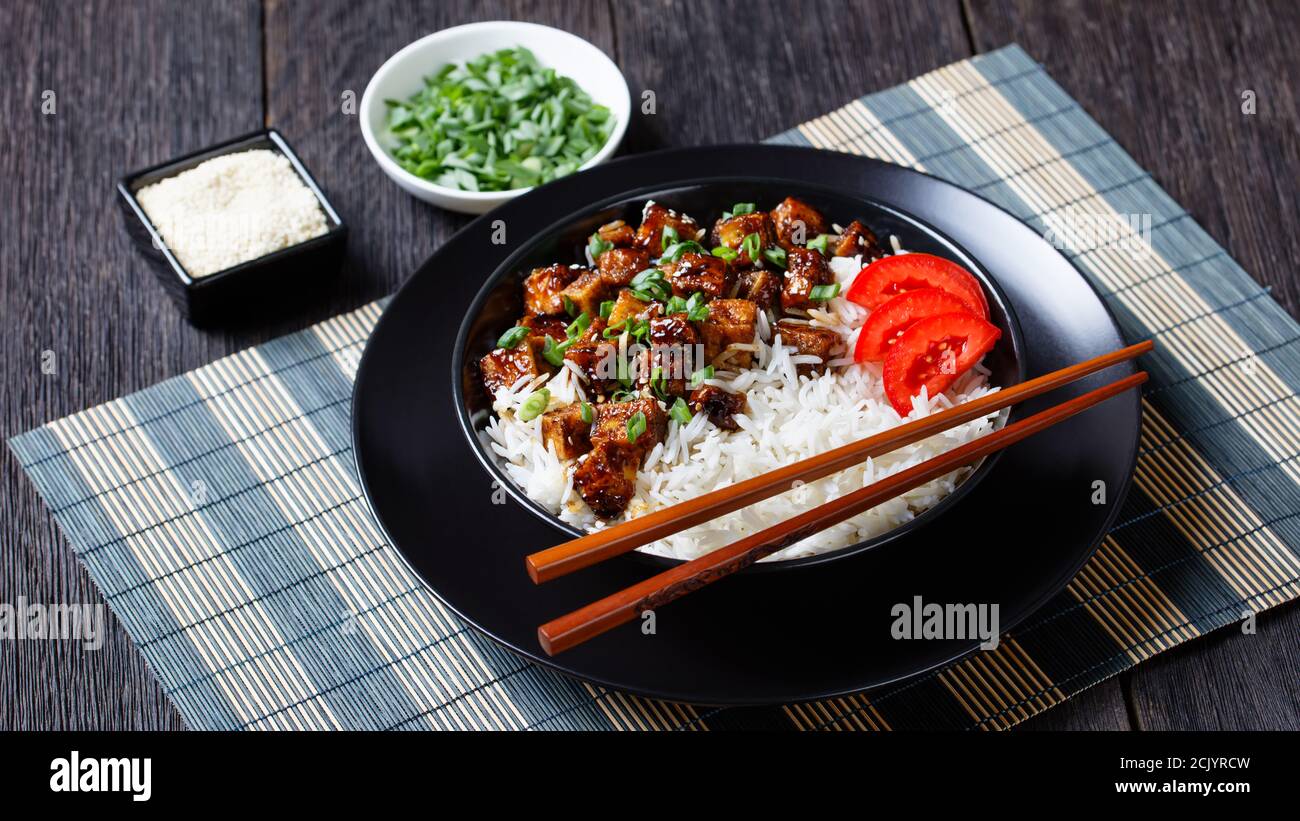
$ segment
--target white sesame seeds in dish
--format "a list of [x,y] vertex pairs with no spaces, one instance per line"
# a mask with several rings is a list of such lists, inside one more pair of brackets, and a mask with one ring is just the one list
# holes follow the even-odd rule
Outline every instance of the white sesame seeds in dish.
[[168,248],[192,278],[202,278],[326,234],[330,226],[318,200],[282,154],[265,148],[217,156],[181,173],[142,188],[135,194],[138,202]]

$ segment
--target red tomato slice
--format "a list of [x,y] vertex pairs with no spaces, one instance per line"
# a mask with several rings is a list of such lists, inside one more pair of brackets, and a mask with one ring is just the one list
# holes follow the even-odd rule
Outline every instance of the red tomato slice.
[[866,266],[858,275],[845,296],[849,300],[873,310],[899,294],[923,288],[938,288],[962,300],[969,311],[982,319],[988,319],[987,302],[978,280],[961,266],[946,259],[923,253],[909,253],[885,257]]
[[950,387],[959,376],[973,366],[990,350],[1002,334],[997,327],[968,313],[946,313],[920,320],[903,332],[886,357],[883,374],[886,394],[891,404],[900,415],[906,417],[912,410],[912,399],[925,387],[932,398]]
[[919,320],[932,316],[949,313],[969,313],[965,303],[957,297],[939,288],[923,288],[902,293],[890,299],[872,311],[859,334],[855,350],[855,361],[860,362],[880,362],[884,360],[894,344],[906,329]]

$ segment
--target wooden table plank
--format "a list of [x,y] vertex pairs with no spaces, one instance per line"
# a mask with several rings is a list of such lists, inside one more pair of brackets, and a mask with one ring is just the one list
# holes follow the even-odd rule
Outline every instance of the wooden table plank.
[[971,54],[958,6],[951,0],[851,5],[835,0],[810,0],[796,4],[731,0],[705,3],[614,2],[618,61],[637,102],[646,89],[655,93],[656,114],[638,116],[624,146],[631,151],[680,146],[761,140],[821,115],[871,91],[887,88]]
[[1258,615],[1255,635],[1243,635],[1240,625],[1231,626],[1152,658],[1128,675],[1132,710],[1140,730],[1300,730],[1300,674],[1296,659],[1298,607],[1292,606]]
[[[7,216],[0,224],[0,313],[6,325],[0,340],[5,396],[1,434],[5,437],[186,371],[242,345],[243,340],[196,332],[185,324],[123,232],[112,187],[118,174],[259,126],[261,119],[261,66],[257,0],[219,4],[115,3],[60,4],[0,3],[0,47],[6,74],[17,81],[0,84],[0,107],[7,115],[0,133],[0,207]],[[181,727],[179,717],[111,614],[111,633],[102,648],[91,652],[72,642],[0,641],[0,728],[168,729]],[[103,602],[6,447],[3,478],[4,522],[0,530],[0,602]],[[40,367],[43,350],[56,356],[57,373],[45,376]],[[44,91],[54,92],[54,114],[41,113]]]
[[1016,727],[1016,731],[1036,732],[1047,731],[1117,731],[1133,729],[1129,718],[1126,700],[1120,678],[1112,678],[1078,694],[1068,701],[1024,722]]
[[[1109,3],[1091,0],[1050,3],[968,0],[972,33],[979,51],[1018,41],[1218,241],[1294,315],[1300,317],[1300,280],[1294,267],[1300,256],[1296,180],[1300,178],[1300,120],[1295,83],[1300,74],[1300,57],[1293,46],[1300,29],[1300,6],[1293,2]],[[1247,637],[1230,628],[1154,658],[1125,676],[1138,726],[1143,729],[1300,729],[1300,607],[1286,606],[1260,616],[1258,634]],[[1258,113],[1242,113],[1242,91],[1254,90]]]
[[[1038,3],[1025,0],[968,0],[977,50],[985,51],[1018,41],[1217,240],[1293,314],[1300,317],[1300,280],[1293,267],[1300,258],[1300,233],[1290,229],[1300,221],[1300,204],[1294,187],[1300,171],[1300,106],[1295,83],[1300,74],[1300,55],[1293,44],[1300,31],[1300,5],[1290,0],[1207,0],[1191,6],[1177,1],[1114,3],[1096,0]],[[1242,91],[1256,92],[1257,114],[1242,113]]]

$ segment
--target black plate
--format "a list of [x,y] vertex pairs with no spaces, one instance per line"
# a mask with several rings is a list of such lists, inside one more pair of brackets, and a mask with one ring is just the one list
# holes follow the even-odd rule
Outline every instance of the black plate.
[[[556,221],[641,191],[691,187],[711,178],[744,178],[766,190],[820,187],[884,204],[945,235],[997,282],[1023,332],[1025,374],[1032,377],[1122,346],[1123,342],[1103,304],[1072,266],[1031,229],[989,202],[931,176],[865,158],[808,149],[767,146],[721,146],[660,152],[620,160],[546,186],[481,217],[446,243],[397,293],[370,338],[355,381],[353,421],[358,470],[370,507],[392,543],[439,598],[483,633],[530,659],[594,683],[666,699],[709,704],[763,704],[822,698],[878,686],[933,668],[974,649],[978,640],[906,641],[891,638],[892,606],[909,602],[998,604],[1002,629],[1011,628],[1062,589],[1090,555],[1117,513],[1129,481],[1138,442],[1139,400],[1135,393],[1110,401],[1004,452],[980,483],[931,521],[871,551],[787,572],[740,575],[659,611],[653,636],[630,624],[550,660],[536,644],[537,625],[644,578],[648,568],[634,557],[623,557],[542,586],[533,586],[523,567],[523,555],[563,540],[567,535],[493,485],[493,478],[463,434],[457,413],[453,353],[462,321],[488,275]],[[1125,365],[1025,405],[1028,414],[1132,371]],[[1108,504],[1092,504],[1094,482],[1106,483]],[[504,227],[509,243],[492,242]]]

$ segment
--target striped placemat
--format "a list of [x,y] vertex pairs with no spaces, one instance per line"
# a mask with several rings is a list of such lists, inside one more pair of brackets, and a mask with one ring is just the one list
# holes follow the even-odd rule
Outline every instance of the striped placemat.
[[772,140],[875,156],[936,174],[988,197],[1058,241],[1113,309],[1129,339],[1156,337],[1135,486],[1115,528],[1068,589],[991,651],[869,695],[796,706],[735,710],[660,703],[584,685],[523,662],[473,633],[426,591],[381,536],[361,498],[350,451],[349,392],[360,352],[381,308],[378,303],[16,437],[9,443],[112,608],[191,728],[335,728],[713,729],[739,727],[815,729],[1006,728],[1178,643],[1294,598],[1300,590],[1300,406],[1296,324],[1023,50],[1013,46],[924,75],[905,85],[868,96]]

